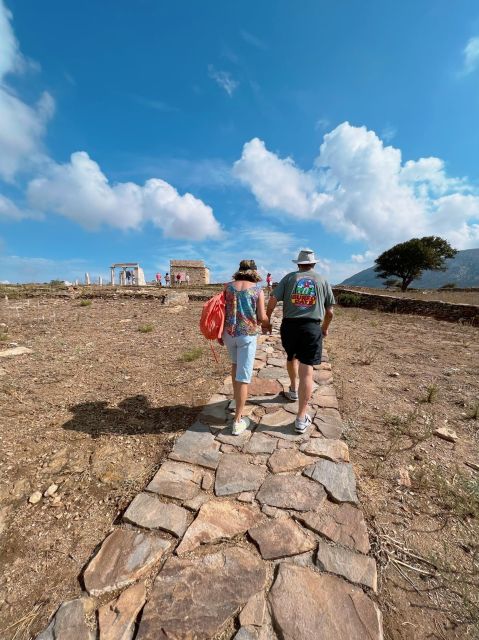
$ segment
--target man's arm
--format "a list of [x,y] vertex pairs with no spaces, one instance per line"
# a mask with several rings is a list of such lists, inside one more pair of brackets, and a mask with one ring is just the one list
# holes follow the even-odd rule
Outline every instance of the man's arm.
[[333,307],[331,306],[332,307],[327,307],[325,311],[325,316],[322,323],[322,333],[325,338],[328,334],[328,329],[334,315]]

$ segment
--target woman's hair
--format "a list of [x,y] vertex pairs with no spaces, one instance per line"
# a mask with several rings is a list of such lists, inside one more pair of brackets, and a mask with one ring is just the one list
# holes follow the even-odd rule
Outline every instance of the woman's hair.
[[241,260],[238,271],[233,275],[233,279],[237,281],[248,281],[256,283],[262,280],[257,270],[256,264],[254,260]]

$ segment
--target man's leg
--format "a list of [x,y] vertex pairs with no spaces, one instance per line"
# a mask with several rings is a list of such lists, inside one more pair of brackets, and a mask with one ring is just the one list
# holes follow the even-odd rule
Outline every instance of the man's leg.
[[301,420],[304,420],[308,403],[311,397],[313,385],[313,366],[299,363],[299,405],[297,417]]
[[299,362],[295,357],[291,360],[287,360],[287,369],[290,380],[290,390],[294,391],[298,391],[298,370]]

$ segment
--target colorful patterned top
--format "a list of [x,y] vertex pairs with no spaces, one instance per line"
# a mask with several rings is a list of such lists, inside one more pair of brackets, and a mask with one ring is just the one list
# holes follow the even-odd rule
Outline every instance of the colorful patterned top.
[[234,287],[232,283],[226,284],[225,293],[226,307],[225,330],[228,334],[234,337],[244,335],[257,335],[258,329],[256,311],[258,298],[262,288],[259,283],[245,290],[239,291]]

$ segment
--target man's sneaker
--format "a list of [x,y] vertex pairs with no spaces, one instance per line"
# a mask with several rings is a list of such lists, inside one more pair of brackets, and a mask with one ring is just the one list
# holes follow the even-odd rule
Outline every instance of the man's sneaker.
[[232,433],[234,435],[239,435],[242,433],[248,428],[250,424],[250,419],[245,416],[240,419],[241,420],[233,422]]
[[290,388],[288,391],[284,392],[285,397],[292,402],[294,402],[298,400],[298,392]]
[[311,425],[312,421],[311,417],[307,414],[305,414],[305,416],[303,420],[302,420],[298,418],[295,419],[295,431],[300,434],[304,433],[310,425]]

